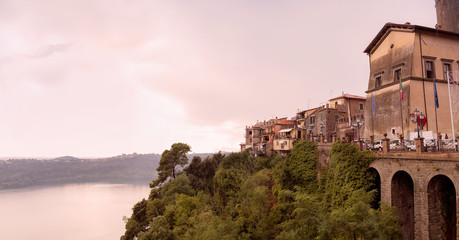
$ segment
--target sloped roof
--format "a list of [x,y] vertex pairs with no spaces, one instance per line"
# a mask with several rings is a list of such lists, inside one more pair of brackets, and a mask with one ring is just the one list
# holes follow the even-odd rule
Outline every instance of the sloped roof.
[[447,31],[439,29],[431,28],[418,25],[404,24],[389,23],[386,23],[383,27],[363,52],[369,54],[372,50],[384,36],[388,30],[392,28],[407,29],[411,29],[415,31],[419,31],[419,30],[449,35],[454,36],[459,36],[459,33]]
[[342,98],[353,99],[367,100],[366,99],[366,98],[362,96],[347,94],[343,94],[343,95],[330,99],[329,101]]
[[309,111],[318,109],[320,107],[314,107],[316,108],[312,108],[300,111],[297,113],[301,113]]

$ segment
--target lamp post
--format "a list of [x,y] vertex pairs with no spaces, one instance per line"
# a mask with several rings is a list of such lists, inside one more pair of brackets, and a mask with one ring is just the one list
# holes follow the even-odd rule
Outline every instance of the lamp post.
[[424,144],[423,139],[420,135],[420,129],[419,125],[422,124],[425,117],[423,113],[418,111],[417,108],[416,108],[413,113],[410,114],[410,118],[412,122],[416,124],[417,132],[417,138],[415,139],[416,147],[416,152],[419,153],[425,152]]
[[350,127],[352,130],[353,140],[352,138],[353,143],[355,140],[355,128],[356,128],[353,123],[351,123],[351,127]]
[[358,141],[360,141],[360,132],[359,130],[363,127],[364,123],[360,118],[357,118],[356,120],[352,122],[351,126],[353,129],[357,129]]
[[314,126],[312,125],[310,125],[309,134],[310,134],[311,142],[315,141],[314,140],[313,134],[313,130]]
[[420,124],[422,124],[425,117],[423,113],[418,111],[417,108],[414,111],[414,113],[410,114],[410,118],[413,123],[416,124],[417,134],[417,138],[420,138],[420,127],[419,129]]
[[324,141],[324,126],[325,126],[323,122],[321,122],[320,125],[320,142],[323,143]]

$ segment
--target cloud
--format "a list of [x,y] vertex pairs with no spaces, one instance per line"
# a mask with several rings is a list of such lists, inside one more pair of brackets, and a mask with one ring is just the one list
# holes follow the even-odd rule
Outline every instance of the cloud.
[[0,142],[8,151],[0,154],[7,155],[35,154],[96,155],[102,156],[124,152],[160,152],[175,142],[189,142],[195,151],[213,151],[217,149],[236,149],[243,138],[243,127],[259,120],[294,115],[296,110],[316,106],[343,91],[363,95],[368,77],[368,60],[362,51],[386,20],[380,20],[388,13],[424,19],[426,11],[412,0],[402,3],[400,7],[384,10],[392,4],[355,1],[306,2],[302,1],[213,1],[87,0],[79,1],[45,0],[38,3],[24,0],[9,0],[0,2],[0,108],[4,117],[0,119]]

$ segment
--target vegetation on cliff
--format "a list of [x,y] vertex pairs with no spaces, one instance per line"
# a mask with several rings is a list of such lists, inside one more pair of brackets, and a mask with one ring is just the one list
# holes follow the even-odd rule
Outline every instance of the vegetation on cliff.
[[[226,156],[219,153],[207,158],[194,157],[189,165],[181,172],[177,171],[175,178],[170,175],[162,185],[154,184],[148,199],[143,199],[134,206],[132,216],[126,220],[126,232],[120,239],[127,240],[136,238],[140,240],[159,239],[272,239],[280,240],[297,239],[400,239],[401,235],[396,216],[390,207],[383,205],[378,209],[373,209],[376,193],[374,189],[372,176],[366,171],[374,157],[369,153],[358,151],[354,145],[337,143],[333,144],[329,167],[321,172],[317,169],[317,147],[315,143],[304,141],[297,141],[288,157],[276,156],[271,158],[251,157],[248,152],[232,153]],[[174,151],[174,145],[171,150],[165,151]]]

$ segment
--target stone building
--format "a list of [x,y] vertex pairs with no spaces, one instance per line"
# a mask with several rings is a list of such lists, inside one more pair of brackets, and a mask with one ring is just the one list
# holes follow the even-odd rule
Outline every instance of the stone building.
[[257,122],[257,123],[251,126],[246,126],[245,133],[245,142],[241,144],[241,151],[244,151],[245,149],[252,148],[252,151],[254,151],[254,154],[259,152],[260,150],[259,148],[262,141],[262,133],[264,129],[264,123],[262,122]]
[[319,108],[317,106],[316,108],[312,108],[307,110],[298,111],[296,117],[297,124],[298,128],[301,133],[301,135],[300,139],[305,140],[307,139],[307,135],[309,134],[308,126],[309,126],[308,122],[309,120],[309,116],[313,113]]
[[335,135],[337,130],[336,125],[339,118],[343,116],[346,113],[337,108],[332,108],[328,103],[316,109],[308,115],[306,117],[306,121],[304,121],[303,125],[306,130],[306,140],[320,141],[320,137],[323,136],[325,142],[332,142],[332,136]]
[[301,132],[296,131],[297,129],[295,119],[288,119],[287,117],[281,118],[274,118],[267,121],[259,122],[251,126],[247,126],[245,130],[245,142],[241,143],[241,151],[251,148],[250,153],[255,156],[265,155],[270,156],[276,151],[290,150],[293,146],[293,141],[301,137]]
[[[372,135],[377,139],[381,139],[384,133],[388,133],[390,138],[396,138],[400,134],[407,136],[416,131],[417,125],[410,120],[410,114],[416,109],[424,114],[427,120],[423,130],[435,133],[442,132],[451,138],[454,130],[457,137],[459,130],[459,87],[457,86],[459,69],[459,35],[457,25],[459,21],[459,12],[444,11],[440,11],[440,20],[443,13],[454,20],[455,24],[446,24],[447,20],[437,24],[437,29],[407,23],[403,24],[387,23],[370,43],[364,52],[368,54],[370,61],[370,72],[365,108],[365,137]],[[452,130],[450,105],[447,80],[449,75],[452,95],[452,109],[455,128]],[[435,79],[439,108],[436,107],[434,84]],[[458,1],[451,1],[455,7],[450,7],[457,10]],[[448,1],[437,1],[437,6],[444,3]]]
[[293,147],[293,141],[297,139],[298,137],[296,130],[296,119],[288,119],[287,117],[281,118],[277,118],[269,120],[267,125],[265,126],[264,137],[262,140],[262,144],[266,145],[266,155],[271,156],[275,152],[286,151],[290,151]]
[[364,120],[364,111],[366,99],[365,97],[343,93],[341,96],[336,97],[329,100],[329,105],[341,111],[338,116],[338,120],[336,122],[336,134],[338,139],[341,140],[346,137],[348,137],[352,140],[356,139],[363,138],[364,134],[364,129],[362,126],[358,129],[352,127],[352,123],[360,120],[363,124]]

